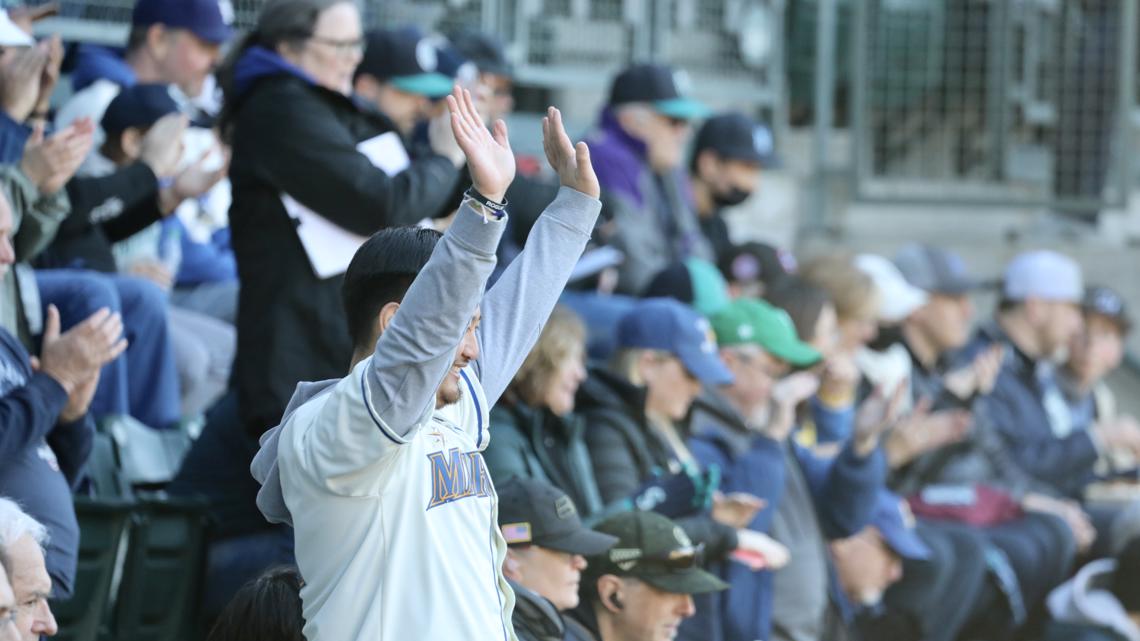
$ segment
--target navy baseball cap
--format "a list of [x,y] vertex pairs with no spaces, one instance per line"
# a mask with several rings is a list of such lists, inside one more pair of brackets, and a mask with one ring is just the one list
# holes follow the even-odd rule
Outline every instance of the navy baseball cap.
[[498,520],[501,531],[508,545],[517,546],[531,544],[558,551],[589,556],[603,553],[617,543],[618,538],[589,529],[583,525],[573,500],[561,490],[545,482],[531,478],[513,477],[496,486],[499,499]]
[[705,117],[710,111],[703,103],[687,96],[689,82],[687,74],[663,65],[639,64],[627,68],[615,77],[611,88],[609,106],[615,106],[632,103],[650,103],[659,114],[683,120],[690,120]]
[[1122,334],[1126,334],[1130,331],[1132,324],[1123,298],[1114,289],[1103,286],[1091,286],[1086,289],[1082,307],[1085,314],[1096,314],[1105,317],[1117,325]]
[[689,373],[705,385],[712,386],[733,384],[734,377],[720,360],[715,335],[709,322],[688,306],[673,299],[665,298],[652,298],[639,301],[619,322],[617,332],[617,344],[619,348],[654,349],[668,352],[679,359]]
[[105,132],[115,134],[134,128],[148,128],[164,116],[180,111],[179,106],[171,94],[169,86],[161,84],[138,84],[123,89],[111,102],[105,111],[100,124]]
[[451,41],[455,48],[469,60],[474,63],[480,72],[490,74],[508,77],[513,77],[513,67],[507,58],[501,41],[490,34],[469,30],[464,30],[453,35]]
[[696,135],[693,156],[699,155],[702,151],[710,150],[723,158],[743,161],[771,168],[779,165],[774,148],[774,139],[770,128],[738,112],[730,112],[714,116],[705,121]]
[[381,81],[386,82],[405,92],[435,98],[444,96],[452,91],[454,80],[440,70],[440,49],[436,42],[427,36],[417,27],[410,26],[397,29],[371,30],[365,36],[365,52],[356,74],[367,74]]
[[968,274],[963,260],[956,254],[944,249],[924,244],[912,243],[901,248],[894,257],[895,265],[910,284],[929,293],[955,296],[965,294],[979,288],[980,284]]
[[907,503],[894,493],[884,490],[879,493],[876,506],[870,523],[879,531],[888,547],[902,558],[916,560],[930,559],[931,551],[915,532],[915,519]]
[[138,0],[132,13],[132,24],[136,26],[146,26],[161,24],[169,28],[187,30],[206,42],[222,45],[234,35],[226,15],[232,18],[232,6],[228,0],[163,0]]

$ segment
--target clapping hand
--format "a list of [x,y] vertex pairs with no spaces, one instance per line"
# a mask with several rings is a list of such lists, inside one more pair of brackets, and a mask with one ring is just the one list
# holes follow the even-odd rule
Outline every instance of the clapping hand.
[[37,125],[26,143],[24,155],[20,164],[20,169],[42,194],[48,195],[55,194],[74,176],[93,145],[94,125],[88,117],[75,121],[71,126],[57,132],[49,138],[44,138],[42,125]]
[[909,391],[909,383],[905,380],[895,388],[889,399],[883,392],[882,387],[877,387],[858,409],[856,416],[852,440],[856,453],[860,456],[867,456],[877,447],[883,434],[895,425],[898,420],[903,400]]
[[543,120],[543,145],[548,161],[559,177],[562,185],[576,190],[597,199],[600,194],[600,186],[591,163],[589,149],[585,142],[580,142],[576,145],[572,144],[565,130],[560,111],[554,107],[549,107],[547,116]]
[[515,159],[509,143],[505,121],[497,120],[490,131],[485,127],[468,90],[456,87],[452,95],[446,97],[451,116],[452,131],[459,146],[465,154],[474,189],[483,196],[495,202],[503,202],[507,189],[513,180],[516,172]]
[[32,359],[33,368],[49,376],[60,384],[68,394],[68,403],[61,414],[61,420],[68,422],[76,420],[85,414],[90,403],[97,383],[100,369],[106,364],[118,357],[127,347],[121,316],[103,308],[65,333],[60,334],[60,319],[58,309],[50,304],[46,316],[41,357]]

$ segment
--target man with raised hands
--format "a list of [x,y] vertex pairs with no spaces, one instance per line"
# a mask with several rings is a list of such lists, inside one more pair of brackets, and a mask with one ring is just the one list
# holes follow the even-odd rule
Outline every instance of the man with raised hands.
[[457,90],[448,100],[454,133],[467,158],[473,184],[447,234],[412,228],[386,229],[373,236],[356,253],[344,277],[343,298],[355,351],[350,374],[343,379],[299,386],[280,426],[266,434],[251,469],[263,486],[257,502],[269,520],[295,526],[297,562],[306,583],[301,592],[309,641],[376,640],[516,639],[509,620],[514,598],[501,570],[507,547],[497,525],[497,496],[481,454],[489,441],[488,414],[531,348],[587,242],[600,209],[599,189],[585,144],[571,145],[557,109],[550,109],[543,125],[545,151],[563,186],[536,224],[525,249],[492,288],[484,294],[506,218],[503,198],[516,170],[503,121],[486,130],[467,91]]

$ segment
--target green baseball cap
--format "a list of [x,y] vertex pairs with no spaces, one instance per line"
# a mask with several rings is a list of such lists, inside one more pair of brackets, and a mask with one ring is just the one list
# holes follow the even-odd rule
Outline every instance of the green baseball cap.
[[703,545],[694,545],[681,527],[662,515],[653,512],[631,511],[613,515],[593,528],[597,531],[617,537],[618,543],[602,554],[589,557],[585,573],[592,581],[605,574],[637,578],[660,590],[676,594],[699,594],[725,590],[729,585],[701,568]]
[[752,299],[738,299],[723,308],[711,318],[710,322],[721,346],[748,344],[758,345],[770,354],[796,367],[806,367],[819,362],[823,357],[818,351],[798,338],[793,322],[786,312],[763,301]]

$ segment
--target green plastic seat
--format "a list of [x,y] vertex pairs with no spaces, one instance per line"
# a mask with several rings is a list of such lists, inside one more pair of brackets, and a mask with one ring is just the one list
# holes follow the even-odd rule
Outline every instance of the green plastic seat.
[[59,634],[53,638],[65,641],[94,641],[99,637],[101,628],[105,636],[113,577],[120,558],[124,537],[131,522],[132,506],[129,502],[90,499],[85,497],[75,497],[75,505],[80,531],[79,552],[73,597],[66,601],[52,601],[51,608],[59,626]]

